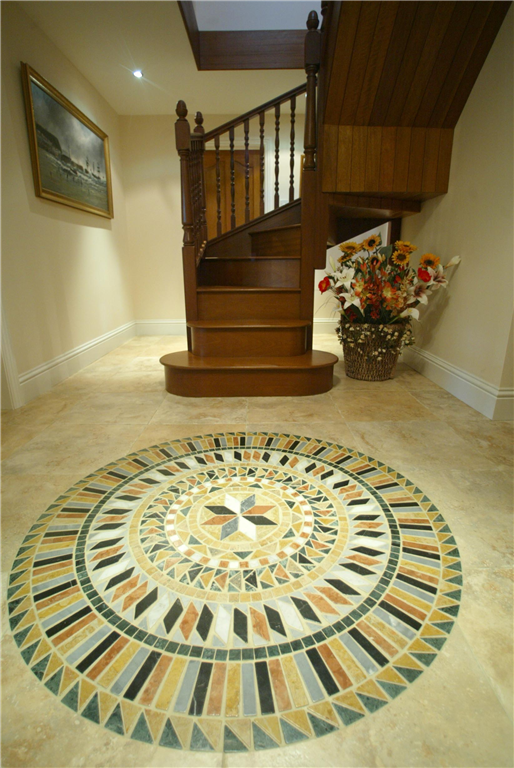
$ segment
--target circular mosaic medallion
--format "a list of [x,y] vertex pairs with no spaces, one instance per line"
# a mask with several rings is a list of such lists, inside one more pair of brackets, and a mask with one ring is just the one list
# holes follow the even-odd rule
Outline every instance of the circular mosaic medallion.
[[330,733],[379,709],[404,690],[430,665],[446,640],[458,611],[462,581],[458,548],[447,523],[423,492],[387,465],[338,445],[305,437],[264,433],[207,435],[163,444],[133,453],[93,473],[56,500],[30,529],[12,567],[8,595],[11,629],[24,659],[38,678],[72,710],[122,736],[177,749],[241,751],[269,749]]

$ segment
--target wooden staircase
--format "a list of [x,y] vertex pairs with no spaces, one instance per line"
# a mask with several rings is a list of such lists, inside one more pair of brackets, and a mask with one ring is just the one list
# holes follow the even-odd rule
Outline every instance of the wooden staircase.
[[[167,392],[185,396],[310,395],[330,390],[336,356],[312,350],[314,269],[325,269],[327,244],[341,243],[390,220],[391,241],[401,238],[401,218],[419,212],[424,201],[448,191],[453,130],[509,6],[509,2],[376,2],[322,1],[323,28],[313,10],[309,15],[304,43],[306,83],[205,134],[201,112],[195,115],[196,128],[191,133],[184,101],[177,104],[176,143],[181,165],[183,254],[188,350],[163,356]],[[287,104],[290,117],[289,201],[280,204],[281,110]],[[294,193],[296,100],[305,94],[304,161],[301,170],[301,201]],[[265,213],[265,129],[274,126],[274,209]],[[215,189],[209,203],[210,232],[207,227],[207,202],[204,151],[213,142],[215,158]],[[252,175],[259,152],[259,190]],[[244,175],[236,175],[243,155]],[[209,167],[212,181],[213,155],[211,151]],[[242,142],[235,134],[243,130]]]
[[[197,112],[195,132],[190,134],[185,104],[178,102],[176,127],[177,147],[181,158],[184,240],[183,252],[188,338],[188,351],[165,355],[160,361],[165,366],[166,388],[169,393],[186,396],[312,395],[331,389],[336,355],[312,349],[314,261],[308,238],[304,238],[307,176],[315,171],[316,97],[316,74],[319,67],[320,38],[316,13],[311,15],[306,36],[306,83],[205,135],[202,116]],[[214,141],[216,156],[216,185],[217,235],[208,239],[206,223],[206,191],[203,161],[205,142]],[[289,106],[291,144],[289,202],[280,206],[279,183],[281,107],[284,103]],[[267,113],[275,122],[275,163],[274,210],[264,213],[264,136]],[[296,199],[294,182],[296,98],[307,95],[304,140],[305,163],[302,171],[302,200]],[[255,117],[259,124],[260,178],[260,210],[252,217],[250,209],[250,121]],[[236,226],[236,198],[234,148],[236,127],[243,127],[245,159],[244,221]],[[228,140],[231,154],[230,190],[222,190],[219,156],[224,135]],[[230,195],[231,229],[222,233],[222,192]]]
[[297,200],[292,203],[233,230],[228,234],[209,241],[197,270],[196,303],[196,319],[188,319],[188,351],[166,355],[160,360],[165,367],[167,390],[177,395],[194,396],[309,395],[327,391],[332,387],[333,367],[338,359],[330,353],[312,351],[312,319],[302,318],[301,263],[301,202]]

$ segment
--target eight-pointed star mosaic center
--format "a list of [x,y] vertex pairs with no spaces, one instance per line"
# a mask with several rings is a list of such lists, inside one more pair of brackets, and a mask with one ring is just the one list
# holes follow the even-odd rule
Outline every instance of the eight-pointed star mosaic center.
[[38,679],[70,709],[122,736],[175,749],[238,752],[275,748],[328,734],[376,711],[400,694],[432,663],[448,636],[458,612],[463,578],[456,541],[440,513],[420,489],[385,464],[333,443],[307,437],[269,433],[225,433],[182,439],[144,449],[111,463],[80,481],[56,500],[29,530],[12,566],[7,594],[11,629],[22,656]]

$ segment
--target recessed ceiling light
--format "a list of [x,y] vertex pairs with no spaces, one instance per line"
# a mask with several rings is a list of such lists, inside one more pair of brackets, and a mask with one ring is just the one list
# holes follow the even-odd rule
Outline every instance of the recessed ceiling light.
[[143,77],[143,74],[141,70],[137,70],[133,72],[133,75],[138,79]]

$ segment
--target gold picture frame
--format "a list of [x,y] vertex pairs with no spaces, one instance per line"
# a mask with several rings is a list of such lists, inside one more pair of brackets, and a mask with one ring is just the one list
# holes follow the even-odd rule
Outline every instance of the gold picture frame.
[[113,208],[109,145],[108,136],[62,94],[27,64],[22,61],[21,65],[32,166],[36,196],[110,219],[114,217]]

